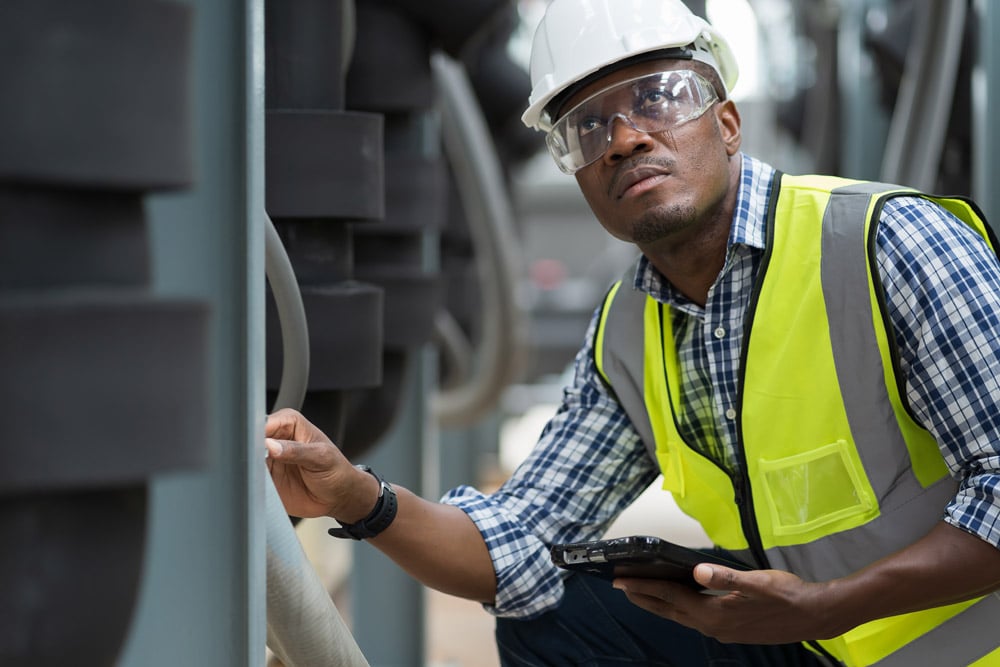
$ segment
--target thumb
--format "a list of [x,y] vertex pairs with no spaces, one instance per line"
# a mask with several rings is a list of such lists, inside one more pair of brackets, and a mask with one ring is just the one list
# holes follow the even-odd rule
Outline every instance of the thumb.
[[739,581],[739,572],[723,566],[702,563],[695,566],[693,573],[694,578],[696,582],[708,589],[713,590],[733,591],[741,588]]
[[270,458],[277,462],[298,466],[304,470],[315,472],[331,471],[346,461],[339,453],[336,447],[331,444],[323,442],[303,442],[292,440],[285,440],[274,438],[266,438],[265,443]]
[[288,441],[272,438],[265,438],[265,444],[267,451],[269,457],[277,460],[294,458],[294,441]]

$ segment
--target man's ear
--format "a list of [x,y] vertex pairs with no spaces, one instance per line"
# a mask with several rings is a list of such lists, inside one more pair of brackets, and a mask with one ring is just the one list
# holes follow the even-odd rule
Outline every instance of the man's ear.
[[741,144],[741,117],[735,104],[730,98],[715,105],[715,112],[721,138],[726,146],[727,154],[731,156],[738,154]]

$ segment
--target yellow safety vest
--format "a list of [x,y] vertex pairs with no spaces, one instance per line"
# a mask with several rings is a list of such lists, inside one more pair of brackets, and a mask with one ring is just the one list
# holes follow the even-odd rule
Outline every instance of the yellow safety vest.
[[[714,543],[764,567],[788,570],[810,581],[823,581],[847,575],[918,540],[936,524],[956,490],[934,438],[910,417],[901,385],[874,254],[875,231],[884,202],[894,196],[920,196],[940,204],[979,233],[994,250],[999,246],[976,206],[966,199],[934,197],[896,186],[819,176],[778,175],[769,208],[765,257],[746,318],[737,413],[741,472],[732,474],[685,443],[678,430],[680,372],[671,330],[669,307],[640,292],[616,284],[606,298],[595,340],[596,367],[615,392],[663,473],[664,483],[682,510],[699,521]],[[873,621],[818,645],[848,666],[1000,665],[1000,598],[995,594],[957,604]]]

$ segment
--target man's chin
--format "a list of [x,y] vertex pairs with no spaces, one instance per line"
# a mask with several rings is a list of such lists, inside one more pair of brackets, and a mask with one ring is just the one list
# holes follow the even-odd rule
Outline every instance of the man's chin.
[[691,227],[696,223],[697,217],[694,208],[669,205],[650,210],[632,225],[632,242],[638,245],[654,243]]

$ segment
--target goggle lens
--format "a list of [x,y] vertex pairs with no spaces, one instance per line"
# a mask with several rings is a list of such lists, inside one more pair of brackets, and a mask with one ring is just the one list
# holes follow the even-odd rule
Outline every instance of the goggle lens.
[[648,133],[663,132],[700,117],[718,98],[712,85],[703,77],[691,70],[678,70],[651,74],[625,81],[598,92],[575,106],[556,121],[546,138],[548,148],[560,169],[567,174],[572,174],[600,158],[610,146],[615,119],[620,119],[635,130]]

